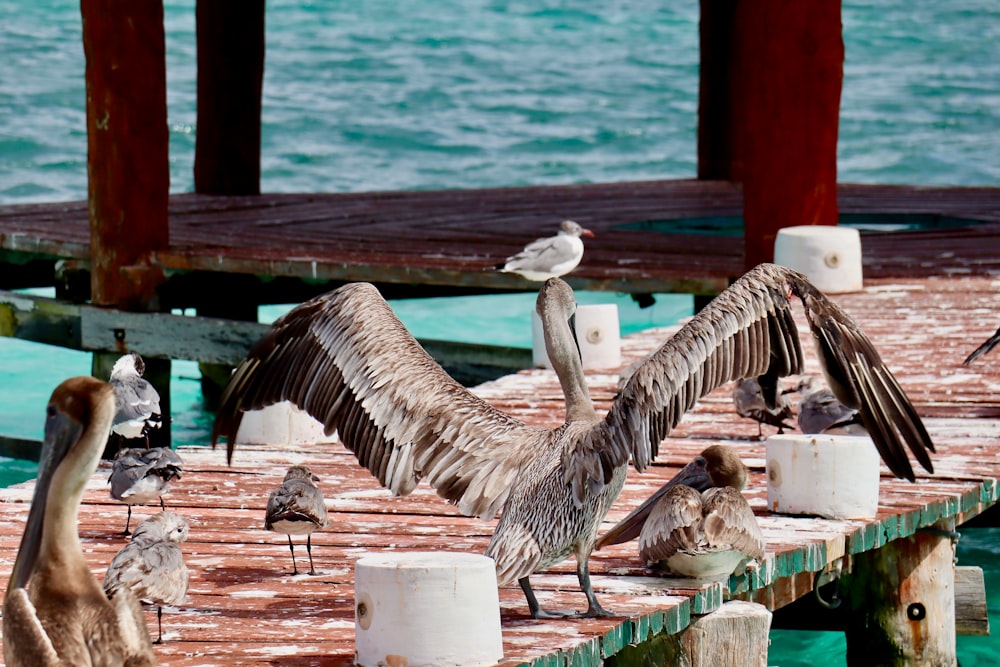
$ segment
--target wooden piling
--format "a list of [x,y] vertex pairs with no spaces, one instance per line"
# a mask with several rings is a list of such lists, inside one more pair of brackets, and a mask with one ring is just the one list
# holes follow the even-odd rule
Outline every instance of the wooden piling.
[[847,665],[920,666],[937,667],[957,665],[956,640],[953,520],[948,520],[894,541],[878,549],[856,555],[852,572],[844,580],[848,608],[846,616]]

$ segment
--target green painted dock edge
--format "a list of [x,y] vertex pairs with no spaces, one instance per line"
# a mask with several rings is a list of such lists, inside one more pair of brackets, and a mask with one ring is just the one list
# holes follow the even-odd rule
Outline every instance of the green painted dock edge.
[[[596,667],[625,650],[649,642],[653,651],[664,650],[652,644],[663,638],[678,634],[690,625],[692,616],[711,612],[721,605],[723,599],[752,599],[754,591],[765,588],[784,578],[807,572],[820,572],[838,557],[829,558],[825,543],[815,542],[776,555],[745,574],[729,578],[728,595],[722,596],[722,586],[707,586],[673,606],[623,620],[602,637],[596,637],[569,649],[559,649],[517,667]],[[852,555],[879,548],[896,539],[903,538],[946,519],[954,519],[956,524],[962,524],[1000,501],[1000,486],[995,478],[969,481],[975,486],[965,491],[930,503],[915,509],[893,514],[860,526],[846,535],[845,555]]]

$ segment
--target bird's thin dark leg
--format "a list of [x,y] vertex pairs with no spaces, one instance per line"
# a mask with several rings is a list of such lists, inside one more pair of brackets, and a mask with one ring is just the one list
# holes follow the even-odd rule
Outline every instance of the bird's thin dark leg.
[[310,564],[310,568],[309,575],[315,575],[316,573],[314,566],[313,567],[313,562],[311,554],[311,535],[307,535],[307,551],[309,558]]
[[165,511],[165,504],[162,495],[161,495],[159,499],[161,507],[161,511]]
[[578,578],[580,585],[588,600],[588,610],[581,615],[584,617],[602,617],[613,616],[614,614],[604,609],[597,600],[591,583],[589,569],[589,557],[578,558],[577,571]]
[[131,505],[127,505],[127,519],[125,528],[122,534],[124,536],[128,536],[131,534],[129,530],[130,521],[131,515]]
[[162,636],[162,606],[157,605],[157,609],[158,629],[158,639],[153,643],[158,644],[162,644],[163,639]]
[[298,574],[295,560],[293,543],[290,535],[288,535],[288,539],[290,551],[292,556],[293,564],[293,574],[297,575]]
[[556,611],[550,612],[542,609],[531,587],[529,577],[526,576],[518,581],[525,595],[532,618],[536,619],[559,618],[566,618],[574,615],[575,613],[571,611]]

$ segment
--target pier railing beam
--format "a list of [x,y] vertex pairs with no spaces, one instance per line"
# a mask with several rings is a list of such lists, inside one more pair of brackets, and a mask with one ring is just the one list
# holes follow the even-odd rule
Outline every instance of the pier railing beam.
[[885,544],[882,548],[855,556],[852,572],[844,578],[848,607],[846,617],[847,665],[920,666],[952,666],[957,664],[955,606],[953,519]]
[[794,0],[701,0],[701,58],[699,98],[698,178],[743,182],[746,269],[771,259],[778,229],[794,225],[837,224],[836,177],[836,153],[844,56],[840,0],[801,2]]

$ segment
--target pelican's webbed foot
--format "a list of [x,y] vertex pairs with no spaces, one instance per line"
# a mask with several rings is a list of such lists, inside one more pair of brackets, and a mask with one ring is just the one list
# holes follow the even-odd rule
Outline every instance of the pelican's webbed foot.
[[579,617],[580,613],[569,610],[561,610],[549,611],[542,609],[531,587],[529,579],[527,576],[518,581],[525,595],[526,600],[528,604],[530,613],[533,619],[561,619],[566,618]]

